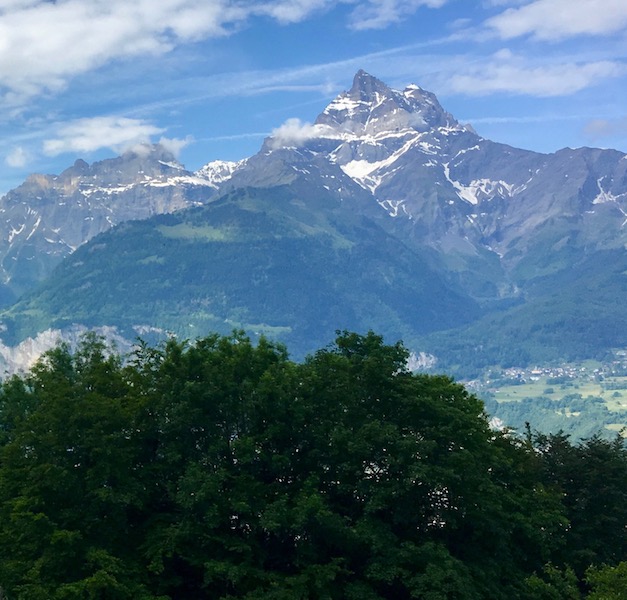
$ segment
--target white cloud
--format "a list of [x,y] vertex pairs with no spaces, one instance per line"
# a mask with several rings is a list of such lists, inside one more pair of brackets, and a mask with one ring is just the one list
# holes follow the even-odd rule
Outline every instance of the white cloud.
[[581,35],[606,35],[620,32],[627,27],[627,2],[623,0],[535,0],[517,8],[510,8],[486,22],[487,26],[495,31],[501,38],[506,39],[529,35],[537,39],[554,41]]
[[158,0],[54,0],[1,0],[0,5],[0,99],[6,105],[19,106],[34,95],[62,90],[71,78],[98,68],[111,62],[144,55],[160,55],[188,42],[226,35],[241,28],[253,17],[266,17],[284,24],[302,21],[317,12],[328,10],[342,4],[355,5],[350,24],[357,29],[379,28],[398,21],[423,6],[437,8],[449,0]]
[[46,155],[54,156],[67,152],[89,153],[102,148],[108,148],[118,152],[137,145],[150,142],[151,136],[161,134],[163,130],[141,120],[111,116],[80,119],[58,126],[55,138],[44,140],[43,145],[43,151]]
[[166,151],[170,152],[173,156],[178,158],[182,149],[191,143],[194,139],[190,136],[188,136],[184,139],[172,138],[161,137],[158,142],[159,145],[163,147]]
[[568,95],[598,84],[604,80],[621,76],[627,73],[627,67],[621,63],[610,61],[601,61],[582,63],[570,62],[547,64],[531,64],[514,55],[508,50],[501,50],[492,56],[488,62],[469,65],[464,71],[448,75],[442,86],[452,92],[475,96],[487,95],[494,93],[505,93],[545,97]]
[[4,0],[0,5],[0,94],[6,103],[18,104],[40,92],[61,90],[70,78],[99,67],[111,61],[142,55],[158,55],[169,51],[179,44],[211,37],[223,36],[241,25],[252,15],[265,15],[285,23],[301,20],[313,11],[335,3],[328,0],[281,0],[265,2],[225,0],[141,0],[58,0],[51,2],[44,0]]
[[278,0],[280,1],[258,3],[258,6],[253,10],[256,14],[269,16],[284,24],[298,22],[308,17],[311,13],[333,7],[336,4],[353,0],[340,0],[340,2],[332,0]]
[[448,0],[368,0],[368,2],[360,3],[354,10],[351,16],[351,27],[357,30],[378,29],[385,28],[391,24],[400,22],[406,17],[417,11],[420,7],[439,8],[448,2]]
[[486,6],[504,6],[519,5],[524,4],[530,0],[484,0],[483,3]]
[[527,124],[551,122],[562,121],[581,121],[586,117],[576,114],[543,114],[534,116],[509,116],[487,117],[465,117],[459,120],[463,122],[468,122],[473,125],[490,124]]
[[[15,32],[8,43],[28,68],[39,74],[46,74],[44,68],[52,70],[58,77],[83,71],[113,59],[167,51],[177,42],[224,34],[227,26],[246,16],[240,8],[227,6],[220,0],[204,2],[197,0],[163,0],[159,2],[111,0],[104,2],[96,0],[59,0],[55,3],[40,2],[35,8],[4,15],[0,23]],[[25,44],[22,51],[19,42]]]
[[284,124],[272,131],[270,144],[272,148],[301,146],[308,140],[319,138],[328,135],[332,135],[332,129],[324,125],[305,123],[296,118],[292,118],[287,120]]
[[28,163],[30,159],[30,155],[22,146],[14,148],[9,152],[5,158],[5,163],[9,166],[15,168],[20,168],[24,167]]

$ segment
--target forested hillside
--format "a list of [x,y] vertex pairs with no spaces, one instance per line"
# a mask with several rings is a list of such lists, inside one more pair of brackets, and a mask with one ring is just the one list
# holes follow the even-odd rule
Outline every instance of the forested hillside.
[[0,596],[9,600],[326,599],[404,599],[447,600],[590,598],[594,600],[624,598],[627,591],[627,451],[621,438],[609,441],[594,437],[574,446],[566,436],[490,430],[482,402],[445,376],[414,375],[406,367],[408,354],[401,344],[386,345],[378,335],[345,333],[301,363],[291,362],[285,349],[262,338],[256,346],[241,333],[226,337],[213,335],[189,344],[172,340],[158,348],[140,345],[126,361],[110,351],[98,337],[87,336],[75,354],[63,345],[46,354],[29,374],[4,381],[0,395]]

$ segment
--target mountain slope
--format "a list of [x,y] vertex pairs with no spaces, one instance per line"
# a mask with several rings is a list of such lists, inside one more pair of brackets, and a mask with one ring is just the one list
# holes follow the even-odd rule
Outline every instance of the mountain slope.
[[61,328],[77,323],[92,326],[113,323],[131,337],[155,327],[192,338],[211,330],[225,332],[242,327],[255,334],[265,333],[286,342],[299,357],[331,339],[338,328],[363,330],[373,326],[393,339],[414,337],[418,333],[463,324],[479,314],[476,303],[452,291],[416,252],[404,246],[371,221],[348,209],[327,192],[308,189],[297,194],[292,187],[285,186],[263,189],[240,189],[206,206],[122,225],[93,239],[64,261],[48,282],[4,314],[5,338],[15,341],[49,326]]
[[0,201],[0,274],[3,285],[0,302],[7,303],[45,278],[62,259],[95,235],[123,221],[146,218],[155,214],[167,213],[207,201],[215,192],[216,186],[204,174],[195,175],[185,170],[170,153],[159,146],[142,146],[119,157],[88,165],[85,161],[77,160],[74,165],[59,175],[32,175],[19,187],[5,195]]
[[462,125],[441,107],[434,95],[412,84],[402,91],[393,90],[361,70],[355,77],[352,88],[335,99],[316,120],[314,126],[290,136],[289,130],[265,141],[261,151],[223,183],[225,190],[245,186],[262,187],[279,183],[290,184],[298,178],[321,182],[341,200],[357,199],[356,210],[378,220],[387,231],[422,252],[429,251],[439,269],[479,301],[490,303],[502,299],[521,297],[521,289],[534,277],[566,268],[573,257],[599,250],[623,248],[627,242],[627,161],[624,154],[615,151],[592,149],[565,150],[548,155],[517,149],[481,138],[468,126]]
[[485,313],[483,317],[463,327],[427,335],[416,342],[418,347],[439,357],[439,369],[467,378],[477,377],[483,369],[494,366],[511,367],[595,359],[610,362],[612,349],[626,348],[627,312],[624,300],[627,296],[627,253],[623,250],[616,249],[598,252],[558,274],[539,277],[525,299],[518,301],[514,305]]

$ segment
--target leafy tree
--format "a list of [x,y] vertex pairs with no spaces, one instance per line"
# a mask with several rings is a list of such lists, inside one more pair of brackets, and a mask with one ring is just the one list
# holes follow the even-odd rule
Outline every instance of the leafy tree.
[[[618,558],[622,550],[617,536],[610,536],[610,523],[595,529],[589,521],[617,504],[625,451],[595,438],[577,449],[561,438],[521,439],[489,429],[482,402],[448,377],[416,375],[406,370],[407,352],[401,344],[388,345],[376,334],[339,333],[335,343],[298,364],[290,361],[285,348],[262,339],[255,345],[239,331],[227,336],[212,335],[192,343],[171,340],[154,349],[141,342],[126,362],[106,348],[102,340],[89,335],[74,354],[63,345],[47,354],[28,376],[8,379],[0,388],[0,585],[10,599],[164,599],[450,599],[551,598],[553,590],[571,590],[570,559],[578,574],[591,563]],[[598,483],[594,471],[603,461],[610,504],[584,509],[581,501]]]
[[539,576],[534,574],[528,578],[527,583],[529,600],[580,600],[582,596],[579,590],[577,577],[571,568],[568,567],[563,570],[557,568],[551,564],[547,564]]
[[101,598],[104,589],[108,598],[146,598],[131,562],[127,560],[133,525],[129,517],[141,502],[142,491],[134,476],[134,451],[130,431],[132,400],[129,387],[123,379],[119,357],[106,354],[103,341],[88,335],[73,356],[67,346],[61,346],[46,354],[25,379],[13,378],[3,385],[0,403],[4,433],[3,444],[0,450],[0,580],[12,598]]
[[605,565],[600,567],[594,566],[588,569],[586,574],[586,578],[592,589],[591,593],[587,596],[589,600],[623,600],[627,599],[627,562],[624,561],[613,567]]
[[581,580],[589,565],[616,565],[627,558],[627,538],[625,534],[627,523],[627,447],[620,436],[608,441],[596,435],[577,445],[570,444],[568,436],[560,433],[549,436],[538,435],[535,442],[542,456],[542,477],[546,485],[554,486],[563,496],[563,503],[570,526],[564,534],[565,542],[558,555],[561,563],[572,567]]

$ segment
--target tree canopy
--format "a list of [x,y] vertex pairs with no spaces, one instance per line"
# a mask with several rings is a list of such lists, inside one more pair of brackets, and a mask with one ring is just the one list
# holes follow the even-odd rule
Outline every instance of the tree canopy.
[[413,374],[406,367],[408,355],[402,344],[387,345],[379,335],[342,332],[333,344],[298,364],[290,360],[285,348],[263,339],[256,345],[238,331],[230,336],[212,335],[192,343],[171,340],[156,349],[141,343],[125,361],[92,334],[74,352],[62,345],[45,355],[29,374],[9,378],[0,389],[0,594],[9,600],[328,599],[410,599],[563,598],[599,590],[624,576],[627,475],[625,444],[594,438],[574,447],[565,436],[519,436],[490,429],[482,402],[448,377]]

